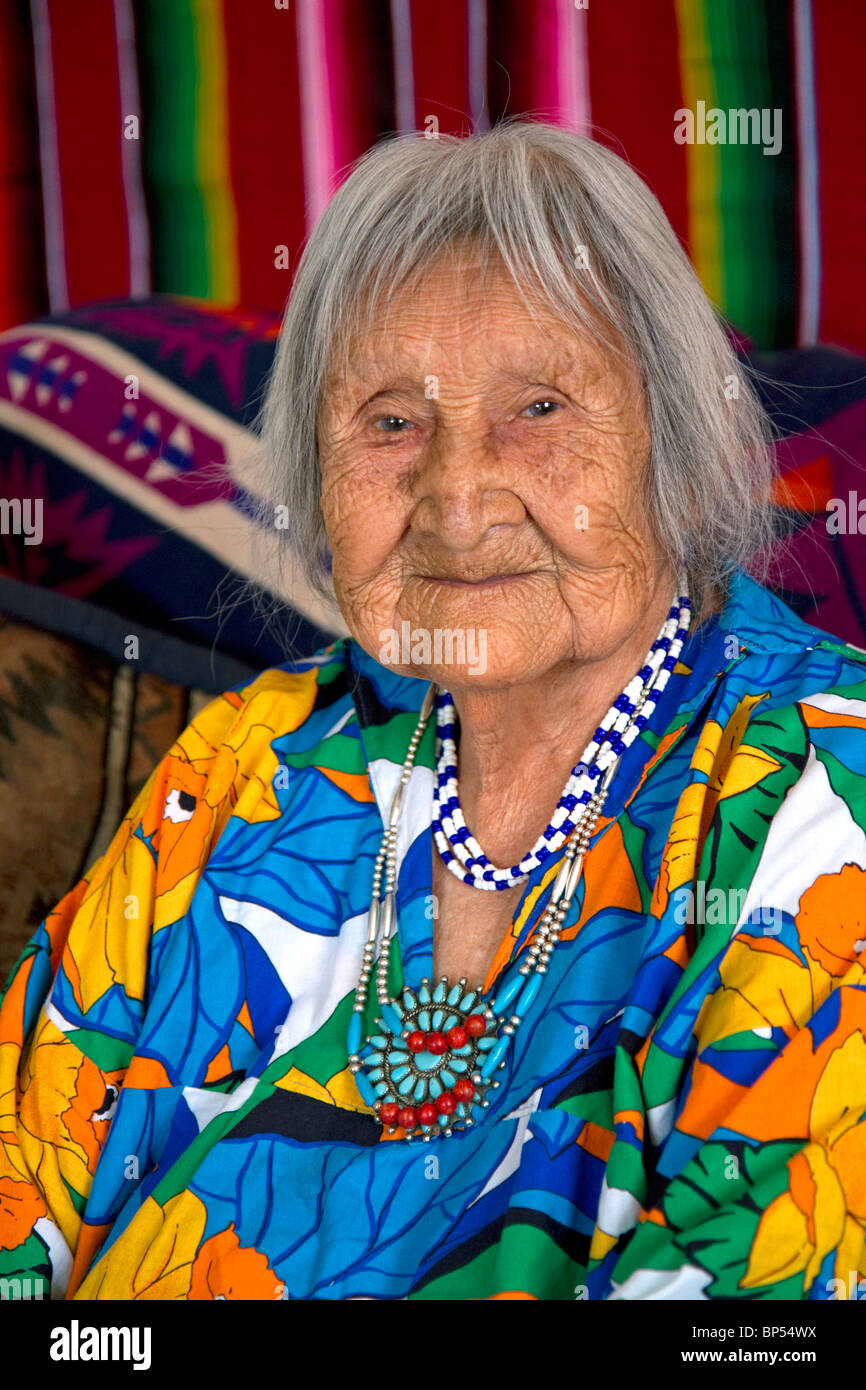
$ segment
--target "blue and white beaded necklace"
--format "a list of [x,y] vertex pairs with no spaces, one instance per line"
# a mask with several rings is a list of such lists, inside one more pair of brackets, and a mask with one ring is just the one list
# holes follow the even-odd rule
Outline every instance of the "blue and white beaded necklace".
[[[642,667],[611,706],[570,775],[550,822],[530,851],[515,866],[494,867],[465,825],[458,798],[455,708],[450,693],[430,684],[408,750],[375,866],[367,938],[347,1039],[349,1066],[362,1097],[391,1134],[401,1127],[409,1138],[432,1139],[472,1125],[490,1104],[486,1092],[499,1086],[493,1073],[503,1065],[511,1039],[539,990],[581,874],[583,860],[619,759],[649,722],[670,677],[690,628],[691,605],[684,582]],[[425,977],[417,991],[405,986],[399,1000],[389,998],[387,983],[390,947],[396,931],[396,846],[402,800],[419,744],[435,704],[437,712],[437,772],[434,789],[433,835],[444,863],[461,881],[492,892],[515,886],[568,842],[546,908],[520,966],[504,981],[493,1002],[483,1003],[481,988],[469,989],[464,978],[452,987],[444,976],[435,986]],[[362,1018],[376,955],[376,984],[381,1016],[362,1049]]]

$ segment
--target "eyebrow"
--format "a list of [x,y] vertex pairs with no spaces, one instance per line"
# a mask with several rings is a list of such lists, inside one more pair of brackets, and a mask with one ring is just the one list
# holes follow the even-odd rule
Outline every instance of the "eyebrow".
[[[397,392],[416,392],[420,389],[423,390],[423,380],[409,375],[402,375],[389,378],[383,372],[382,376],[387,383],[379,387],[368,400],[373,400],[380,396]],[[371,374],[366,379],[360,378],[362,385],[374,385],[378,374]]]
[[[423,385],[413,378],[407,377],[399,377],[392,380],[378,390],[358,401],[354,406],[350,419],[356,421],[363,411],[375,403],[378,399],[403,392],[407,395],[416,394],[423,394]],[[338,382],[335,388],[338,392],[346,389],[346,382]],[[357,395],[363,393],[362,385]]]

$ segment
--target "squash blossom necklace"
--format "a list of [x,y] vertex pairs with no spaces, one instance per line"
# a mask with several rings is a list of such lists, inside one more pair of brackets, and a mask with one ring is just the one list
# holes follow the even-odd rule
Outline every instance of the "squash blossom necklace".
[[[580,879],[583,860],[620,758],[648,723],[673,670],[689,629],[692,609],[684,580],[643,666],[610,707],[570,775],[550,822],[529,852],[514,867],[494,867],[465,824],[458,799],[455,709],[450,694],[433,683],[427,691],[408,750],[375,866],[367,939],[347,1037],[348,1062],[361,1096],[390,1134],[402,1127],[408,1139],[447,1136],[478,1121],[490,1103],[486,1092],[500,1086],[494,1072],[503,1067],[511,1040],[538,993]],[[426,977],[417,989],[405,987],[398,999],[389,998],[387,982],[390,949],[396,930],[396,847],[403,795],[419,744],[435,704],[437,712],[436,771],[432,823],[435,843],[445,864],[461,881],[491,892],[515,886],[566,843],[566,847],[547,905],[520,966],[510,972],[489,1003],[482,998],[482,987],[468,988],[465,977],[452,986],[445,976],[435,985]],[[375,961],[380,1017],[362,1049],[362,1018]]]

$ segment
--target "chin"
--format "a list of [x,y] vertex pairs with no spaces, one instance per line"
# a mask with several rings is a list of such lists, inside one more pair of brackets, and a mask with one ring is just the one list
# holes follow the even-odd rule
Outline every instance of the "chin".
[[[435,681],[447,689],[459,687],[496,689],[519,683],[543,673],[544,654],[532,638],[536,625],[517,614],[508,621],[493,622],[467,614],[458,622],[456,615],[447,623],[437,614],[434,620],[429,615],[423,624],[412,618],[395,618],[392,626],[379,629],[369,644],[363,643],[381,664],[404,675]],[[525,634],[524,640],[515,642],[515,631]]]
[[527,670],[525,666],[512,669],[497,665],[482,672],[468,673],[466,668],[448,667],[430,672],[425,678],[436,681],[439,686],[451,693],[460,692],[470,695],[476,692],[491,692],[505,689],[521,683],[527,676]]
[[481,652],[482,659],[473,664],[413,664],[398,668],[401,674],[426,681],[434,681],[442,688],[452,693],[462,693],[469,696],[475,693],[500,691],[515,687],[543,676],[548,663],[540,663],[535,654],[527,654],[522,658],[516,655],[512,658],[494,660],[489,652],[485,655]]

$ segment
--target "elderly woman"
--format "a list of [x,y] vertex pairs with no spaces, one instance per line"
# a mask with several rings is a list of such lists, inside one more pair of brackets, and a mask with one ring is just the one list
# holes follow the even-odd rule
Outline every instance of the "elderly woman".
[[463,139],[399,138],[370,151],[339,190],[315,228],[293,284],[263,416],[270,519],[289,517],[291,545],[323,592],[331,584],[351,635],[215,699],[161,761],[104,855],[39,927],[12,977],[2,1009],[3,1271],[73,1299],[780,1299],[854,1298],[864,1264],[866,1114],[866,656],[800,621],[744,569],[768,548],[771,466],[766,419],[656,199],[626,164],[599,145],[547,126],[519,122]]

